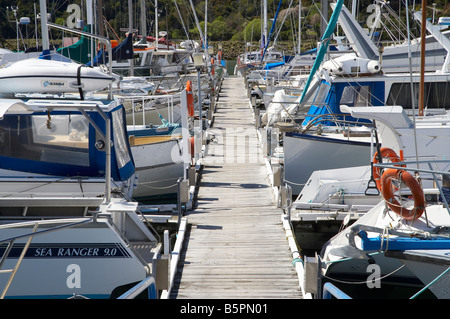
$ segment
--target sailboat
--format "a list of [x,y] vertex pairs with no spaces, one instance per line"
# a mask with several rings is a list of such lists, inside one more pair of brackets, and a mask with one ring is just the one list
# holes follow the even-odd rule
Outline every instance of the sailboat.
[[[353,57],[346,58],[342,57],[340,61],[348,63],[348,67],[334,73],[334,68],[329,66],[334,63],[330,61],[325,62],[316,76],[312,73],[310,83],[311,88],[303,90],[299,108],[303,105],[308,107],[308,111],[298,128],[297,132],[287,132],[283,138],[285,180],[292,187],[293,195],[297,196],[314,171],[319,170],[366,165],[371,156],[370,151],[371,144],[370,133],[372,129],[372,123],[364,119],[357,119],[340,111],[340,105],[345,105],[351,107],[397,105],[402,105],[409,115],[413,115],[413,106],[414,102],[411,97],[411,81],[417,86],[421,77],[419,73],[381,73],[384,68],[375,61]],[[425,72],[424,77],[428,104],[426,112],[430,114],[441,113],[450,107],[449,101],[446,96],[438,93],[448,90],[450,76],[448,72],[448,59],[446,59],[438,72]],[[442,46],[449,52],[450,46],[438,31],[428,24],[429,29]],[[380,68],[371,67],[370,62],[376,62],[372,65]]]
[[[449,233],[450,215],[447,192],[448,188],[448,163],[446,151],[439,148],[439,144],[432,144],[435,139],[448,138],[448,133],[441,130],[442,124],[448,121],[448,111],[443,115],[425,116],[414,117],[412,121],[400,107],[382,107],[379,113],[373,108],[372,112],[359,108],[351,110],[356,114],[361,113],[365,118],[370,112],[373,119],[380,120],[390,139],[385,139],[385,143],[394,142],[393,146],[398,147],[400,152],[408,151],[414,160],[397,160],[392,163],[373,165],[379,171],[380,179],[377,186],[384,199],[353,224],[332,238],[326,243],[317,259],[320,265],[318,273],[319,277],[316,293],[318,297],[331,286],[345,291],[346,296],[362,298],[374,297],[385,298],[448,298],[449,267],[450,263],[448,256],[450,249]],[[421,67],[422,75],[425,67]]]
[[245,46],[245,52],[237,57],[237,63],[235,69],[234,74],[243,76],[247,71],[254,69],[262,69],[266,65],[272,63],[280,63],[284,62],[284,54],[272,47],[269,47],[270,40],[274,29],[282,1],[280,0],[269,35],[267,32],[268,23],[267,16],[267,0],[263,0],[263,22],[261,36],[261,42],[260,49],[248,51],[247,49],[248,45]]

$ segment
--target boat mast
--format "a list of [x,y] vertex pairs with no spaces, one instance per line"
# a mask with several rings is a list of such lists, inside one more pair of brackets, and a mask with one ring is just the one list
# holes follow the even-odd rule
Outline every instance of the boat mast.
[[336,4],[335,8],[330,18],[330,20],[325,31],[322,36],[319,48],[317,52],[317,56],[314,62],[312,67],[308,78],[303,89],[302,94],[298,103],[302,103],[305,97],[308,90],[310,84],[315,74],[319,67],[322,62],[326,52],[334,30],[336,26],[339,15],[343,4],[343,0],[338,0]]
[[208,0],[205,0],[205,35],[204,33],[205,41],[205,50],[208,50],[208,46],[207,41],[208,43],[207,36],[207,30],[208,12],[207,8],[208,10]]
[[159,50],[158,49],[158,45],[159,41],[158,36],[159,38],[158,32],[159,34],[158,25],[158,2],[159,1],[155,0],[155,51]]
[[[132,34],[133,32],[133,26],[132,7],[132,0],[128,0],[128,10],[129,24],[129,28],[128,32]],[[130,76],[134,76],[134,60],[133,58],[129,60],[130,62],[130,67],[129,74]]]
[[421,32],[421,60],[420,75],[419,98],[419,116],[423,116],[424,102],[424,81],[425,59],[425,45],[426,17],[427,15],[426,10],[427,0],[422,0],[422,9]]
[[141,33],[142,37],[141,39],[141,43],[147,43],[147,32],[146,19],[146,15],[145,0],[140,0],[140,4],[141,20]]
[[268,42],[267,37],[268,36],[267,31],[268,22],[267,11],[267,0],[264,0],[263,3],[263,18],[264,22],[263,27],[263,43],[265,47],[267,43]]
[[298,53],[300,56],[301,52],[301,4],[302,4],[301,0],[299,0],[299,12],[298,10],[299,18],[298,35]]
[[42,41],[42,45],[43,51],[48,50],[49,50],[49,45],[48,26],[47,14],[46,1],[44,0],[40,0],[40,7],[41,25]]

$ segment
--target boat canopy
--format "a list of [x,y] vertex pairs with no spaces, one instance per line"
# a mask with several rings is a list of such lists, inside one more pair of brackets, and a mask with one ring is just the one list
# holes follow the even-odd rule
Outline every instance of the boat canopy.
[[[97,108],[80,110],[80,105],[61,107],[56,102],[35,101],[31,102],[11,99],[0,102],[0,111],[4,115],[0,121],[0,169],[53,176],[88,177],[98,178],[106,176],[106,122],[103,116],[110,118],[111,136],[111,179],[118,181],[128,180],[134,173],[134,163],[130,149],[125,123],[125,112],[122,105],[118,105],[107,110],[102,110],[103,114],[99,113]],[[63,106],[65,101],[60,101]]]

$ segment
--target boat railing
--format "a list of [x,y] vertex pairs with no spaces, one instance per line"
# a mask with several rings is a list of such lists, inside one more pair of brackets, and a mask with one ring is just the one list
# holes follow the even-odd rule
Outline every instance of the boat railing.
[[323,291],[322,298],[325,299],[330,299],[333,297],[337,299],[353,299],[345,293],[330,282],[326,282],[323,287]]
[[[47,220],[42,220],[26,222],[23,222],[1,225],[0,230],[32,226],[32,231],[27,233],[2,239],[0,239],[0,244],[7,244],[6,248],[0,260],[0,274],[10,274],[10,275],[0,295],[0,299],[4,299],[5,296],[27,252],[34,237],[63,229],[74,227],[83,224],[88,223],[93,221],[93,218],[85,218],[81,219],[71,219],[63,220],[59,219]],[[8,257],[16,241],[21,239],[26,239],[26,243],[22,249],[15,265],[9,269],[1,269],[8,258]],[[64,224],[42,230],[38,230],[40,226],[45,225],[60,224],[64,222]]]
[[137,284],[117,298],[118,299],[134,299],[137,297],[147,289],[148,291],[148,299],[157,299],[157,295],[156,284],[154,277],[151,276],[146,278]]
[[[359,125],[363,124],[367,126],[373,126],[373,124],[368,122],[345,120],[346,117],[352,117],[348,115],[350,114],[342,113],[325,113],[327,114],[322,114],[317,116],[308,122],[306,126],[302,129],[302,133],[305,133],[312,128],[318,124],[322,122],[332,122],[337,124],[338,125]],[[344,119],[342,120],[338,119],[338,117],[342,117]]]
[[[147,95],[139,96],[121,97],[123,104],[131,104],[132,124],[133,129],[136,129],[136,117],[138,114],[142,114],[142,124],[138,124],[140,125],[146,126],[145,117],[145,113],[157,109],[152,106],[157,103],[167,104],[168,110],[168,117],[167,121],[172,124],[174,121],[174,94],[166,94],[162,95]],[[138,112],[136,108],[137,104],[143,105]],[[129,111],[130,110],[127,106],[126,110]]]
[[[447,164],[447,169],[450,165],[450,160],[438,160],[429,159],[425,160],[409,161],[404,161],[396,162],[395,165],[391,163],[374,163],[373,166],[382,169],[391,168],[395,169],[399,169],[407,171],[411,171],[415,176],[422,173],[426,176],[431,176],[438,190],[443,203],[447,210],[450,216],[449,203],[443,189],[443,185],[442,181],[444,176],[450,177],[450,171],[443,171],[437,168],[439,164]],[[428,166],[428,169],[422,168],[424,165]],[[423,175],[419,178],[423,179]],[[442,176],[442,179],[438,178]],[[419,166],[422,164],[422,167]]]

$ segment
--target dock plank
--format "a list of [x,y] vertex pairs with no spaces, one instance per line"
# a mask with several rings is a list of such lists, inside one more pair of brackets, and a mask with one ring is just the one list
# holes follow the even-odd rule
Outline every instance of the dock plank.
[[214,124],[209,130],[214,136],[202,161],[203,168],[198,192],[196,209],[186,212],[189,225],[173,288],[169,297],[175,299],[193,298],[206,299],[271,299],[302,298],[297,275],[292,264],[292,258],[281,220],[282,211],[276,207],[263,156],[260,151],[257,134],[242,77],[229,76],[224,79],[215,115]]

